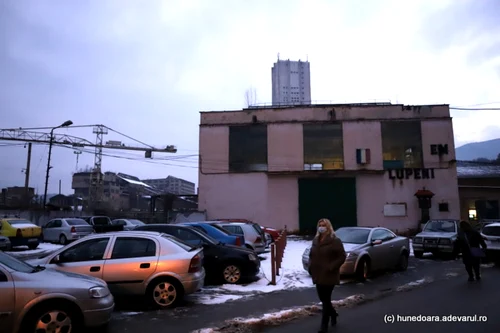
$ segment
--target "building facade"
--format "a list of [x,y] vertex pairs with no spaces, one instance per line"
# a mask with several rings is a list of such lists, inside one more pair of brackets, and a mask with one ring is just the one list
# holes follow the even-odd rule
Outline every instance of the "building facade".
[[195,184],[186,180],[171,176],[166,177],[168,178],[151,179],[147,179],[143,180],[143,182],[157,189],[163,193],[169,193],[177,195],[193,195],[196,193],[195,188]]
[[[423,218],[460,218],[460,213],[452,122],[448,105],[412,106],[385,104],[352,104],[348,105],[330,105],[294,106],[275,108],[247,109],[240,111],[202,112],[200,130],[199,210],[206,211],[209,219],[228,218],[242,218],[252,220],[266,226],[306,231],[314,231],[318,218],[329,217],[335,226],[384,226],[396,231],[416,229]],[[418,206],[417,191],[432,194],[431,207],[424,211]]]
[[279,60],[272,66],[272,105],[311,104],[310,68],[310,63],[302,61]]

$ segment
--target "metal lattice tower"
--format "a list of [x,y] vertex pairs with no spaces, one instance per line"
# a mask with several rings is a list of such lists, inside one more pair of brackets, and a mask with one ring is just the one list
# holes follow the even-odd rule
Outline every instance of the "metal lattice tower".
[[98,125],[93,127],[93,133],[96,134],[95,155],[94,167],[92,171],[90,176],[89,201],[89,205],[93,208],[99,208],[101,203],[103,199],[103,185],[102,162],[103,140],[104,135],[108,134],[108,129],[103,125]]

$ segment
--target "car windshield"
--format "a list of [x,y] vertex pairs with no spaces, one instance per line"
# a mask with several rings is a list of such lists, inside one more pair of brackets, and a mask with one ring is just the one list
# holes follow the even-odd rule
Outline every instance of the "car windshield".
[[146,224],[141,221],[133,219],[134,220],[128,220],[131,224],[137,226],[144,225]]
[[233,235],[228,231],[226,230],[222,227],[216,224],[211,224],[209,225],[213,227],[222,233],[226,235]]
[[8,220],[8,223],[11,225],[28,224],[34,224],[33,222],[26,220]]
[[196,248],[185,242],[173,236],[167,234],[163,234],[162,236],[185,250],[186,251],[191,251]]
[[370,233],[369,229],[346,228],[341,228],[336,231],[335,230],[336,235],[343,243],[360,244],[364,244],[368,242],[368,238]]
[[81,219],[66,219],[66,221],[69,225],[73,226],[80,225],[88,225],[88,224],[85,220]]
[[456,224],[454,221],[450,221],[442,220],[444,221],[437,220],[433,220],[435,221],[429,221],[425,226],[423,230],[423,231],[432,232],[456,232]]
[[499,237],[500,235],[500,226],[485,226],[482,231],[483,234],[487,236],[494,236]]
[[15,271],[25,273],[32,273],[35,271],[35,267],[32,266],[15,258],[0,251],[0,263],[9,268]]

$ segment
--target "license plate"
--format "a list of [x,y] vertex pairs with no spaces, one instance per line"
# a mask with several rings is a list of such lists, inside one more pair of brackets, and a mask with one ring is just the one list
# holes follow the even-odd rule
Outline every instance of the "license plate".
[[38,242],[38,239],[34,238],[28,240],[29,243],[33,243]]

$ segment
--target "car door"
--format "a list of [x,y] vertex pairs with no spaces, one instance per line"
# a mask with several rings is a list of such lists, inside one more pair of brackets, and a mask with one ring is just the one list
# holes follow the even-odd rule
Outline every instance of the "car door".
[[51,233],[53,241],[59,241],[60,235],[63,234],[63,224],[61,219],[57,219],[53,221],[53,225],[51,229]]
[[2,295],[0,298],[0,328],[2,331],[9,332],[12,330],[12,326],[14,321],[14,312],[16,303],[15,300],[15,289],[14,282],[11,275],[4,267],[0,266],[0,295]]
[[387,236],[385,230],[381,229],[377,229],[372,232],[371,238],[371,242],[378,241],[382,241],[382,244],[373,245],[368,249],[371,259],[371,266],[373,270],[378,270],[383,269],[387,266],[387,262],[391,261],[390,256],[390,245],[384,242],[384,241]]
[[[104,259],[110,245],[111,236],[102,236],[76,243],[71,246],[57,255],[52,256],[49,261],[48,267],[59,270],[93,276],[102,279],[103,275]],[[59,257],[59,261],[55,260]]]
[[53,237],[53,228],[55,220],[50,220],[42,229],[43,237],[44,241],[52,242],[56,240]]
[[156,271],[159,252],[159,244],[152,238],[141,236],[117,236],[113,245],[110,257],[105,260],[104,267],[103,278],[108,284],[111,291],[116,294],[144,294],[143,283]]
[[387,259],[384,263],[384,268],[392,268],[396,266],[399,261],[401,250],[400,246],[398,243],[397,236],[389,230],[383,230],[384,234],[383,239],[382,238],[384,248],[388,249],[387,255]]

